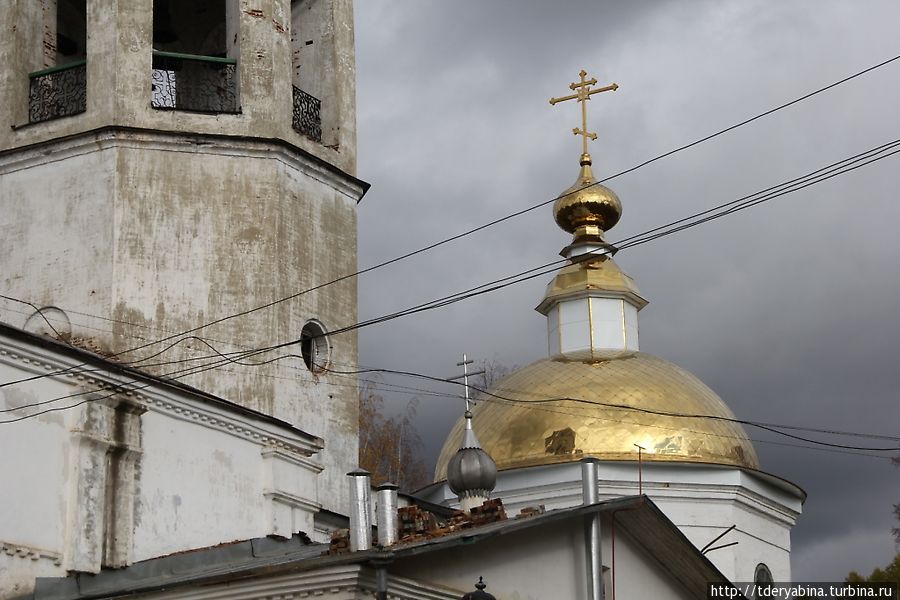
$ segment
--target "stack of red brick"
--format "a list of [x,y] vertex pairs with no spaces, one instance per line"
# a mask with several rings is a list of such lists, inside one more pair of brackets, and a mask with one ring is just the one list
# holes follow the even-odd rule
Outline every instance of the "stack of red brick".
[[[427,511],[416,505],[401,507],[398,512],[399,526],[399,543],[407,543],[442,537],[459,530],[469,529],[508,519],[501,499],[486,500],[481,506],[475,507],[468,513],[461,511],[455,511],[448,521],[439,521],[434,513]],[[350,551],[350,536],[348,528],[332,532],[329,554],[342,554]],[[541,506],[539,509],[523,509],[521,516],[536,514],[543,511]]]
[[350,552],[350,529],[339,529],[331,531],[331,537],[329,549],[326,554],[341,554]]

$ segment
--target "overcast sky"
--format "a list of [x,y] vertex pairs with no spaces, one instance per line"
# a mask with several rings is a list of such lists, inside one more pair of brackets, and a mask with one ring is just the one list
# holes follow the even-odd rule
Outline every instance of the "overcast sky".
[[[616,81],[621,89],[592,99],[589,125],[600,137],[592,146],[596,176],[602,178],[899,54],[900,2],[786,1],[595,2],[363,0],[356,3],[360,177],[373,185],[359,208],[359,267],[371,265],[555,196],[576,180],[580,143],[570,130],[579,124],[578,107],[571,102],[551,107],[546,100],[566,93],[582,67],[603,84]],[[617,263],[635,279],[650,304],[640,314],[641,349],[686,367],[714,389],[742,419],[900,435],[900,256],[898,178],[900,154],[867,167],[717,221],[618,254]],[[900,65],[900,60],[840,87],[716,139],[609,182],[624,203],[623,219],[608,237],[613,241],[778,183],[900,137]],[[893,558],[892,504],[900,500],[900,472],[889,460],[772,444],[789,440],[750,430],[765,470],[800,484],[810,495],[793,536],[794,580],[839,580],[851,569],[868,572]],[[451,306],[360,330],[360,364],[450,376],[462,354],[520,367],[547,355],[546,322],[535,310],[550,275]],[[377,316],[552,261],[570,237],[554,225],[549,206],[361,278],[360,319]],[[462,404],[451,399],[422,395],[417,418],[430,467]],[[880,446],[891,442],[822,436],[831,442]],[[410,399],[409,394],[384,393],[395,409]],[[422,382],[385,378],[385,382],[423,388]]]

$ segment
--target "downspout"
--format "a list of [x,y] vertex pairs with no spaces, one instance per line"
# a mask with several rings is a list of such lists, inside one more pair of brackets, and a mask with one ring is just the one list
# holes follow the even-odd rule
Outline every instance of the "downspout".
[[376,566],[376,587],[375,600],[388,600],[387,589],[387,568],[386,564]]
[[388,600],[388,567],[392,564],[394,557],[393,552],[387,551],[373,557],[369,562],[375,573],[375,589],[374,598],[377,600]]
[[[586,555],[588,600],[604,600],[604,594],[602,578],[601,543],[601,517],[599,513],[595,512],[585,516],[584,528]],[[586,458],[581,461],[582,469],[583,506],[588,506],[598,503],[598,460],[594,458]]]
[[[385,483],[377,487],[376,498],[377,541],[382,550],[387,550],[398,541],[399,535],[398,504],[398,486],[391,483]],[[370,561],[375,570],[375,600],[388,600],[388,575],[387,568],[392,561],[386,558]]]

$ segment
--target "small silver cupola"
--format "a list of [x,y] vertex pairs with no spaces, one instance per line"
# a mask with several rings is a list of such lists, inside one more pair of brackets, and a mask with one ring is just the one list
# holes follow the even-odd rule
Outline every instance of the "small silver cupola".
[[460,448],[450,460],[447,469],[447,479],[451,491],[457,495],[461,509],[468,511],[488,500],[496,484],[497,469],[492,457],[481,447],[473,428],[467,366],[473,361],[467,361],[465,354],[460,365],[464,367],[465,406],[465,427]]

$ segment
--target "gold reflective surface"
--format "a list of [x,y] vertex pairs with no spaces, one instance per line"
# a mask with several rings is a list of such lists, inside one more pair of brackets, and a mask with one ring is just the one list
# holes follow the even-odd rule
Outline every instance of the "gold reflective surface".
[[590,226],[597,226],[603,231],[609,231],[618,221],[622,213],[621,201],[612,190],[596,182],[592,172],[590,157],[582,158],[581,170],[575,183],[560,194],[553,207],[554,218],[561,229],[574,234],[579,227]]
[[587,79],[587,72],[582,69],[579,73],[580,81],[569,84],[569,89],[576,93],[567,96],[551,98],[548,102],[552,105],[562,102],[574,99],[581,105],[582,121],[582,128],[573,128],[573,134],[582,136],[583,140],[583,155],[588,157],[588,140],[597,140],[597,133],[587,131],[587,108],[586,103],[592,95],[608,91],[614,91],[618,89],[618,85],[614,83],[601,88],[591,89],[591,86],[596,85],[597,81],[595,78]]
[[567,265],[559,270],[552,281],[548,284],[544,299],[536,309],[546,315],[553,304],[564,298],[575,296],[591,290],[609,292],[628,298],[639,309],[644,307],[648,303],[640,294],[639,290],[634,280],[620,269],[613,259],[604,256],[598,258]]
[[[483,447],[495,461],[499,470],[581,460],[585,455],[610,460],[638,460],[636,444],[643,446],[643,460],[709,463],[759,469],[757,454],[740,424],[715,419],[668,416],[568,400],[540,401],[549,399],[570,398],[673,413],[711,415],[733,418],[733,413],[715,393],[689,372],[665,360],[639,352],[607,351],[594,361],[543,359],[521,369],[498,382],[490,392],[513,401],[483,397],[474,410],[474,427]],[[445,480],[447,463],[458,448],[462,437],[463,421],[462,417],[450,432],[437,462],[434,481]]]

